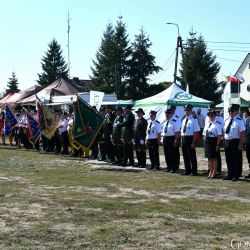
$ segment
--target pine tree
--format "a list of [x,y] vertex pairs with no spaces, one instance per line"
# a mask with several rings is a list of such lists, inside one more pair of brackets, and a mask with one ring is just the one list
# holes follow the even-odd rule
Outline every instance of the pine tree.
[[183,87],[185,86],[184,81],[184,74],[183,67],[185,66],[186,73],[189,86],[189,90],[191,94],[198,96],[202,98],[216,102],[218,102],[220,98],[221,94],[218,90],[219,86],[217,79],[217,75],[220,69],[220,65],[216,61],[216,57],[209,51],[207,51],[207,47],[202,36],[197,37],[195,32],[191,31],[190,36],[184,49],[184,57],[182,61],[181,66],[180,72],[181,76],[179,79]]
[[67,65],[62,55],[62,50],[60,44],[54,39],[49,43],[49,47],[47,52],[45,52],[45,56],[42,58],[41,63],[42,68],[43,72],[40,74],[38,74],[39,80],[37,80],[38,84],[41,86],[46,86],[50,84],[59,78],[64,78],[62,79],[68,80],[68,70]]
[[118,98],[124,98],[125,82],[127,76],[128,64],[128,60],[131,53],[131,49],[129,45],[128,37],[126,29],[126,25],[122,22],[122,17],[119,16],[115,29],[111,23],[108,24],[104,33],[99,50],[97,51],[96,60],[93,60],[94,67],[91,67],[92,72],[92,76],[90,76],[93,82],[95,89],[103,91],[107,93],[116,93]]
[[93,83],[95,89],[98,90],[103,91],[107,93],[111,93],[115,91],[114,86],[115,86],[116,78],[115,70],[114,53],[114,48],[115,44],[114,39],[114,30],[113,26],[110,22],[106,28],[105,33],[104,31],[103,36],[100,47],[96,54],[96,60],[97,61],[93,60],[92,61],[94,65],[91,69],[92,73],[91,79]]
[[20,91],[18,88],[19,83],[18,82],[18,78],[17,80],[15,72],[12,72],[12,77],[10,77],[8,82],[7,85],[7,89],[5,91],[5,95],[9,95],[7,94],[11,93],[13,94],[16,93]]
[[129,97],[136,100],[139,99],[144,98],[151,95],[150,91],[150,87],[148,83],[149,76],[155,72],[158,73],[161,69],[161,67],[155,65],[155,57],[151,54],[150,49],[152,45],[151,41],[142,28],[138,36],[136,34],[134,43],[132,45],[132,57],[130,61],[130,65],[128,73],[129,77],[127,88],[127,92]]

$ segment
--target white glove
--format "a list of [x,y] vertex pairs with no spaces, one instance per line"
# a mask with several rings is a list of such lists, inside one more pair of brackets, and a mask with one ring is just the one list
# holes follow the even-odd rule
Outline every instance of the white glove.
[[110,139],[112,140],[112,135],[110,135]]
[[132,143],[135,144],[134,138],[133,140],[132,138]]
[[140,140],[140,144],[143,145],[145,143],[144,140]]

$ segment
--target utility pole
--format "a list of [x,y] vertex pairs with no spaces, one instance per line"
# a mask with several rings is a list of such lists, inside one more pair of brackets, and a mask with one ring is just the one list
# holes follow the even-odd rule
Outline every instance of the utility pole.
[[67,45],[68,51],[68,74],[70,80],[70,42],[69,44],[70,40],[70,20],[71,20],[69,16],[69,12],[68,11],[67,23],[67,27],[68,41]]
[[176,83],[177,78],[177,74],[178,60],[179,49],[180,47],[181,56],[182,54],[183,66],[184,79],[185,85],[186,90],[188,85],[187,81],[186,68],[186,67],[184,59],[183,50],[182,38],[181,37],[179,32],[179,28],[178,24],[174,23],[172,23],[168,22],[167,24],[171,25],[175,25],[177,27],[178,31],[177,43],[176,48],[176,56],[175,61],[174,78],[174,82]]

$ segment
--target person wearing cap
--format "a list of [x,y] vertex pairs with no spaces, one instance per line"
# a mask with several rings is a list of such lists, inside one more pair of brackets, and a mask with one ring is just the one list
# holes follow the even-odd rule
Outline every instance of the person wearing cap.
[[218,157],[218,153],[220,149],[220,144],[222,136],[222,133],[221,126],[215,121],[216,113],[215,111],[209,111],[207,114],[210,119],[209,123],[206,124],[204,128],[203,133],[206,151],[209,164],[209,172],[208,177],[211,178],[216,178],[218,161],[217,162]]
[[68,125],[68,115],[65,111],[62,116],[60,121],[59,122],[59,134],[61,141],[62,149],[61,154],[63,154],[67,155],[68,153],[69,142],[68,133],[68,129],[67,131]]
[[[248,158],[249,172],[250,170],[250,105],[249,103],[248,110],[247,112],[246,110],[246,118],[245,122],[246,130],[245,145],[247,160]],[[244,178],[250,178],[250,171],[249,174]]]
[[181,134],[182,138],[182,150],[185,168],[184,176],[185,175],[191,175],[196,176],[197,174],[197,160],[195,146],[196,148],[196,143],[195,139],[200,130],[200,128],[197,119],[195,119],[192,115],[192,110],[193,106],[190,104],[188,104],[184,106],[185,115],[184,118],[182,122]]
[[134,135],[135,145],[136,155],[138,162],[136,166],[137,167],[146,168],[146,144],[145,144],[147,125],[147,120],[142,116],[145,115],[145,114],[142,108],[140,108],[136,111],[137,117],[134,123]]
[[119,126],[118,125],[123,122],[123,109],[120,107],[119,107],[115,110],[115,114],[116,116],[113,124],[112,141],[115,157],[115,162],[111,163],[114,164],[118,164],[118,165],[122,163],[123,155],[123,145],[121,139],[121,127]]
[[[104,137],[103,126],[102,126],[97,136],[98,138],[98,145],[99,149],[98,156],[98,161],[105,161],[106,159],[106,153],[105,142]],[[101,107],[99,111],[99,114],[103,117],[105,117],[106,112],[104,107]]]
[[[133,145],[134,134],[133,131],[133,126],[135,118],[135,117],[132,112],[132,106],[130,105],[126,105],[124,109],[124,117],[123,122],[118,125],[118,126],[122,127],[121,138],[121,140],[123,144],[123,158],[122,163],[121,165],[125,167],[126,165],[134,166],[134,162]],[[128,161],[129,159],[129,163],[128,165]]]
[[[223,134],[224,119],[223,118],[217,111],[215,105],[212,103],[208,105],[208,111],[211,112],[216,112],[215,121],[220,128]],[[217,158],[217,174],[220,175],[221,173],[222,164],[221,160],[221,156],[220,151],[218,151]],[[209,124],[210,120],[209,116],[207,115],[205,119],[205,125],[208,124]],[[206,147],[204,147],[205,151],[205,157],[207,157]],[[208,174],[210,171],[210,166],[208,166]],[[209,161],[208,162],[209,164]]]
[[165,111],[166,117],[166,121],[163,126],[163,133],[162,131],[163,137],[163,144],[165,159],[167,167],[166,166],[165,172],[170,172],[175,173],[178,169],[178,158],[176,158],[176,148],[177,148],[179,144],[180,134],[180,128],[178,125],[177,121],[173,116],[174,114],[172,109],[168,109]]
[[244,142],[245,132],[245,125],[243,119],[238,115],[240,106],[237,104],[232,104],[229,108],[229,117],[225,120],[224,131],[224,147],[228,172],[227,176],[224,180],[230,180],[237,181],[241,175],[242,173],[242,154]]
[[156,121],[156,116],[157,112],[152,110],[150,112],[150,120],[147,127],[146,141],[147,147],[148,145],[149,157],[150,157],[151,167],[148,169],[153,169],[160,170],[159,151],[159,147],[161,139],[161,130],[162,130],[160,122],[157,119]]
[[105,109],[106,113],[104,117],[105,121],[104,126],[103,124],[103,129],[105,145],[107,157],[106,161],[109,163],[111,163],[115,161],[114,151],[113,150],[112,139],[113,123],[115,119],[115,116],[112,111],[112,106],[108,105],[107,105]]
[[[176,122],[178,126],[180,129],[181,130],[182,123],[180,118],[176,113],[176,106],[174,105],[170,105],[170,109],[173,110],[173,114],[171,119],[177,120],[176,121]],[[175,154],[174,158],[177,159],[177,171],[179,170],[180,160],[180,153],[179,149],[180,145],[180,140],[177,144],[177,147],[174,148],[174,154]]]

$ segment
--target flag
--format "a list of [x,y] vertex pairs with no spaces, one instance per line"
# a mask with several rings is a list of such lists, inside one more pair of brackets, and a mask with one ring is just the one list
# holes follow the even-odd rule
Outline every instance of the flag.
[[104,122],[104,118],[101,116],[91,107],[86,103],[78,98],[78,99],[74,104],[74,120],[72,134],[73,140],[72,144],[73,144],[75,148],[80,149],[81,147],[84,149],[90,149],[91,146],[96,137],[100,130]]
[[9,135],[11,131],[11,128],[18,123],[17,122],[17,121],[15,117],[12,113],[8,106],[5,107],[5,112],[4,127],[4,135]]
[[38,102],[38,127],[40,128],[41,134],[43,134],[46,138],[51,139],[55,132],[57,128],[57,126],[60,120],[60,118],[50,110],[48,106],[41,104],[43,103]]
[[28,114],[27,113],[28,127],[28,138],[30,142],[34,145],[39,138],[40,134],[40,129],[38,127],[38,122],[32,117]]

